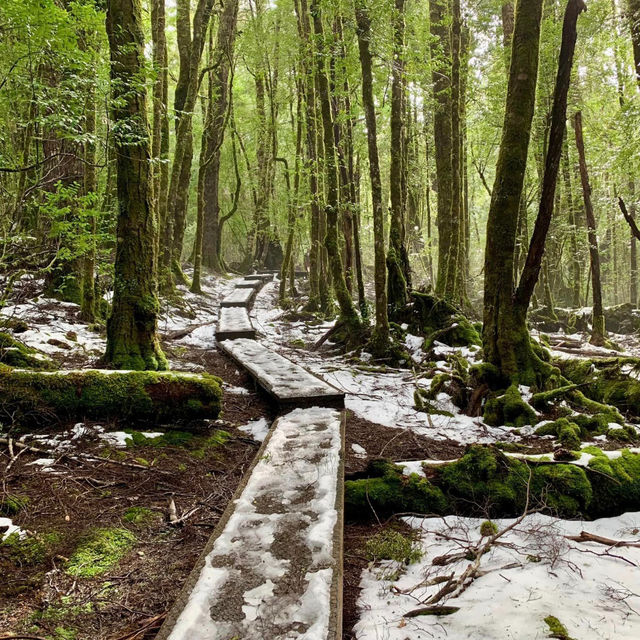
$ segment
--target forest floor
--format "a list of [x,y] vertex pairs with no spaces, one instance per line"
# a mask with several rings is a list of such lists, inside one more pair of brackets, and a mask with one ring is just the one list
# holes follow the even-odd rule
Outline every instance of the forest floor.
[[[0,518],[0,537],[16,530],[31,531],[28,546],[0,546],[0,638],[21,633],[53,640],[140,640],[153,637],[278,411],[266,397],[256,391],[250,378],[215,348],[214,330],[220,300],[233,289],[235,280],[206,277],[204,297],[183,291],[178,304],[164,303],[159,328],[173,370],[212,372],[225,382],[222,419],[203,425],[198,433],[177,435],[157,424],[129,430],[127,425],[85,422],[19,435],[21,441],[50,452],[46,455],[25,450],[3,475],[1,492],[24,498],[21,508]],[[443,567],[433,563],[435,557],[470,548],[480,541],[480,521],[468,517],[418,518],[345,525],[344,638],[399,640],[435,638],[546,638],[551,632],[543,618],[554,614],[575,638],[640,638],[640,548],[615,548],[569,540],[564,536],[584,531],[612,538],[638,539],[640,513],[586,523],[531,514],[513,527],[483,561],[484,574],[451,603],[462,608],[456,615],[403,617],[437,588],[421,583],[464,568],[465,558]],[[437,407],[451,415],[426,414],[414,408],[414,390],[429,387],[431,381],[422,368],[396,368],[372,363],[366,354],[345,354],[312,347],[333,325],[278,307],[276,282],[267,284],[256,298],[251,317],[265,344],[326,379],[346,393],[347,420],[345,474],[362,472],[370,460],[381,457],[406,464],[407,471],[421,471],[420,462],[460,458],[468,444],[504,442],[527,446],[527,453],[545,453],[553,450],[553,437],[534,435],[534,428],[490,427],[479,418],[464,417],[445,393],[436,398]],[[24,278],[2,315],[25,321],[28,328],[15,337],[49,355],[64,368],[94,367],[105,346],[104,333],[77,320],[77,306],[41,297],[42,283]],[[422,351],[422,338],[407,335],[405,345],[416,365],[435,358],[438,371],[451,371],[456,356],[473,363],[479,355],[476,348],[453,348],[437,343],[428,354]],[[390,531],[400,531],[413,547],[413,564],[377,559],[370,543]],[[594,357],[585,335],[550,335],[563,357]],[[628,355],[640,356],[640,340],[615,335]],[[7,446],[0,446],[0,463],[4,469],[11,462]],[[601,448],[617,449],[622,443],[596,441]],[[496,521],[496,525],[507,529],[514,521]],[[169,525],[172,510],[182,521]]]

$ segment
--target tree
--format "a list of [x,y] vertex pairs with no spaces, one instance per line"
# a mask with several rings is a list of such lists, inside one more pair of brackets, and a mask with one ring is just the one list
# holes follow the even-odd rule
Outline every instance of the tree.
[[375,352],[382,353],[386,350],[389,340],[389,325],[387,303],[384,234],[384,217],[377,137],[377,126],[373,93],[372,56],[370,49],[371,33],[371,23],[364,0],[356,0],[355,11],[359,52],[362,76],[362,99],[367,131],[367,142],[369,161],[369,172],[373,212],[375,280],[375,307],[376,323],[371,340]]
[[145,59],[140,0],[109,0],[107,4],[106,28],[111,52],[112,108],[114,146],[116,153],[118,212],[117,235],[112,312],[107,324],[107,342],[104,362],[120,369],[155,370],[166,368],[167,362],[161,350],[156,332],[158,309],[156,271],[156,224],[152,196],[152,177],[150,157],[150,134],[147,116],[146,88],[144,83]]

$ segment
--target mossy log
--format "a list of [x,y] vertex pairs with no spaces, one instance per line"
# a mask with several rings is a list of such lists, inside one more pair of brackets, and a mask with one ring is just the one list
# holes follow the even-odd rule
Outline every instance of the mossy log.
[[561,463],[547,463],[507,457],[496,448],[472,445],[460,460],[427,468],[428,479],[415,474],[403,475],[402,468],[386,460],[373,461],[359,477],[345,482],[345,515],[351,520],[364,520],[405,512],[446,515],[459,514],[483,517],[517,517],[525,511],[529,494],[528,507],[566,518],[582,517],[591,518],[609,516],[640,509],[640,455],[625,450],[619,458],[611,460],[596,448],[587,467]]
[[0,332],[0,363],[11,367],[24,368],[39,370],[52,370],[57,368],[50,358],[34,349],[17,340],[7,333]]
[[121,419],[129,421],[177,422],[187,420],[218,417],[221,407],[221,380],[213,376],[182,373],[130,372],[89,370],[79,371],[51,372],[20,371],[0,366],[0,408],[3,414],[13,416],[14,421],[23,425],[51,423],[63,418],[104,420],[109,419]]
[[611,405],[622,411],[640,417],[640,381],[632,375],[640,370],[640,358],[614,358],[600,360],[562,360],[557,363],[565,378],[575,384],[580,386],[586,396],[594,401]]

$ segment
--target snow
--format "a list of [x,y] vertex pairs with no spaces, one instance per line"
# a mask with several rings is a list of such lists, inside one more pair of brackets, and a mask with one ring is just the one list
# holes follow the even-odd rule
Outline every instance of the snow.
[[367,457],[367,452],[365,448],[360,445],[356,443],[352,443],[351,448],[354,453],[355,457],[363,459]]
[[269,431],[270,425],[266,418],[260,418],[260,419],[249,422],[245,425],[238,427],[239,430],[249,434],[257,441],[262,442],[266,437]]
[[[341,418],[338,410],[314,407],[309,409],[297,409],[279,419],[224,528],[205,559],[197,580],[185,606],[168,636],[169,640],[227,640],[235,636],[247,640],[278,639],[325,640],[329,630],[334,560],[333,536],[338,517],[335,508],[340,467],[341,433]],[[306,567],[303,581],[294,577],[301,567]]]
[[221,304],[231,306],[245,306],[249,304],[255,294],[254,289],[249,289],[237,288],[224,298]]
[[[480,568],[489,572],[473,582],[461,596],[438,603],[461,608],[453,615],[404,618],[403,614],[416,608],[443,586],[419,586],[425,579],[463,571],[470,562],[466,559],[442,567],[431,564],[435,557],[459,551],[467,539],[475,543],[480,541],[479,528],[482,520],[452,516],[444,518],[410,519],[405,520],[420,533],[421,544],[426,554],[419,562],[409,566],[398,579],[392,581],[395,565],[389,561],[363,572],[358,607],[361,616],[354,629],[357,640],[446,640],[511,640],[539,640],[549,637],[549,630],[543,619],[552,614],[565,625],[571,637],[610,640],[636,640],[640,635],[640,593],[637,567],[640,563],[640,548],[618,547],[607,556],[608,546],[570,541],[563,536],[578,535],[583,530],[613,539],[637,540],[640,526],[640,513],[629,513],[618,517],[589,522],[563,521],[538,514],[528,516],[483,557]],[[514,520],[495,520],[500,531]],[[616,556],[624,556],[634,567]],[[513,563],[518,563],[515,568],[504,568]]]
[[[11,519],[6,517],[0,517],[0,541],[3,541],[13,534],[17,533],[21,539],[26,536],[26,532],[16,525],[14,525]],[[7,529],[2,534],[2,530],[6,527]]]

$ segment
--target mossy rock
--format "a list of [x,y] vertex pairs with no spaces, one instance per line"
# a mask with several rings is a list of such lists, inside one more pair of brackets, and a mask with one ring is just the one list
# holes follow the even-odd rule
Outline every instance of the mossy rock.
[[595,453],[594,457],[589,462],[588,467],[598,473],[589,474],[593,490],[593,498],[590,510],[590,515],[595,518],[608,516],[629,511],[637,511],[640,507],[640,455],[624,450],[621,456],[611,460],[603,453]]
[[51,359],[34,349],[27,346],[6,333],[0,331],[0,363],[15,368],[49,371],[58,368]]
[[528,425],[534,425],[538,420],[536,413],[530,405],[522,399],[519,389],[516,385],[511,385],[503,395],[495,396],[487,401],[484,410],[484,419],[485,423],[491,426],[500,426],[505,425],[519,428]]
[[25,424],[38,424],[52,422],[61,417],[83,419],[120,419],[134,421],[170,422],[217,417],[221,409],[221,380],[215,376],[143,371],[131,371],[127,372],[90,370],[54,373],[19,371],[0,368],[0,407],[15,416],[16,421]]
[[131,531],[121,528],[98,528],[90,532],[80,543],[70,558],[66,566],[66,573],[72,576],[83,578],[91,578],[104,573],[116,565],[136,542],[136,537]]

